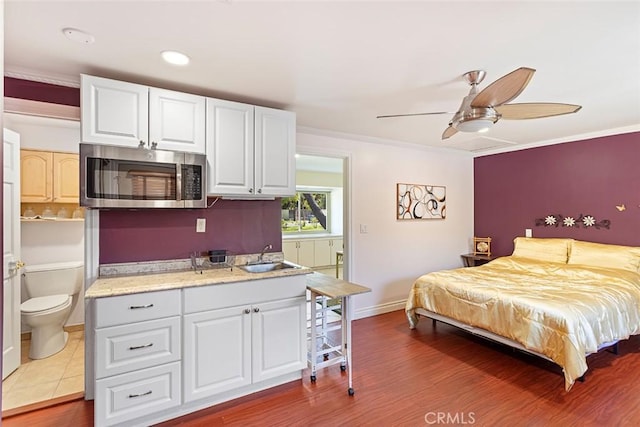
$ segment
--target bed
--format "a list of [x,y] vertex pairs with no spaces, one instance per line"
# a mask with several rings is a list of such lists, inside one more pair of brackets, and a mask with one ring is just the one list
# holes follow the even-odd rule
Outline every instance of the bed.
[[584,242],[571,239],[551,239],[515,238],[513,255],[499,258],[481,266],[433,272],[419,277],[412,287],[406,305],[406,312],[411,329],[416,328],[421,315],[460,327],[468,331],[526,351],[552,361],[562,368],[565,379],[565,390],[570,390],[575,381],[587,371],[587,356],[630,336],[640,334],[640,248]]

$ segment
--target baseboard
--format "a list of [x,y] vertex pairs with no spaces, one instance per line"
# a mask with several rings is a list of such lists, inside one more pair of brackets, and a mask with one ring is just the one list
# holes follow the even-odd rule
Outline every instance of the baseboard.
[[[84,331],[84,324],[80,324],[78,325],[73,325],[65,326],[63,327],[64,331],[71,333],[72,332]],[[21,333],[21,340],[23,341],[27,341],[31,339],[31,332],[29,331]]]
[[404,309],[406,305],[406,299],[402,300],[396,301],[369,307],[361,308],[358,309],[353,312],[353,319],[355,320],[382,314],[390,312]]

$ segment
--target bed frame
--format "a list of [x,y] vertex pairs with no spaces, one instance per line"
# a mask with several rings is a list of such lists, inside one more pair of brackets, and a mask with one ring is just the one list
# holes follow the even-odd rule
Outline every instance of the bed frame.
[[[533,350],[528,349],[519,343],[481,328],[475,327],[446,316],[441,315],[421,308],[415,308],[415,314],[432,319],[432,324],[435,329],[437,321],[448,324],[463,330],[476,336],[508,346],[520,351],[539,357],[558,365],[553,360],[546,356]],[[618,354],[618,341],[608,343],[601,344],[597,351],[607,348],[611,353]],[[584,383],[584,373],[578,380]],[[590,353],[585,356],[587,356],[594,353]]]

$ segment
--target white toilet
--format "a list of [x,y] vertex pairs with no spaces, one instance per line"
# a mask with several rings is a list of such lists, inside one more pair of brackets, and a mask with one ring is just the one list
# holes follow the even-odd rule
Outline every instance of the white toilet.
[[22,322],[31,328],[31,341],[29,355],[30,359],[42,359],[50,356],[62,350],[66,345],[68,333],[63,331],[63,327],[71,312],[73,299],[81,291],[83,280],[83,261],[25,266],[24,283],[29,299],[20,305]]

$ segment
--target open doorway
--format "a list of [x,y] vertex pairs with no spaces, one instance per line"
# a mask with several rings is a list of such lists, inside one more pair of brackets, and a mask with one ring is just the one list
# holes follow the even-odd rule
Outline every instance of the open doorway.
[[299,152],[296,156],[296,196],[282,199],[282,221],[283,251],[286,260],[312,268],[318,272],[346,280],[345,268],[347,240],[347,205],[348,184],[346,170],[347,159],[339,156]]
[[[61,200],[46,202],[35,199],[36,195],[28,191],[22,195],[19,191],[17,215],[20,246],[20,261],[26,265],[18,270],[18,302],[12,310],[16,317],[19,353],[16,369],[12,369],[3,380],[2,407],[4,416],[83,396],[84,390],[84,320],[83,288],[74,296],[64,328],[67,338],[61,351],[47,349],[47,358],[43,352],[36,352],[30,358],[31,340],[31,328],[21,321],[20,304],[28,300],[24,277],[29,266],[35,272],[35,266],[53,266],[71,262],[82,263],[84,256],[84,222],[77,201]],[[50,157],[52,161],[69,161],[69,157],[55,156],[56,153],[77,154],[80,135],[79,110],[77,115],[64,119],[13,113],[4,113],[3,126],[16,131],[20,136],[20,149],[46,162]],[[38,182],[38,171],[26,177],[31,185]],[[5,218],[10,209],[5,198],[3,213]],[[4,312],[5,318],[11,313]]]

